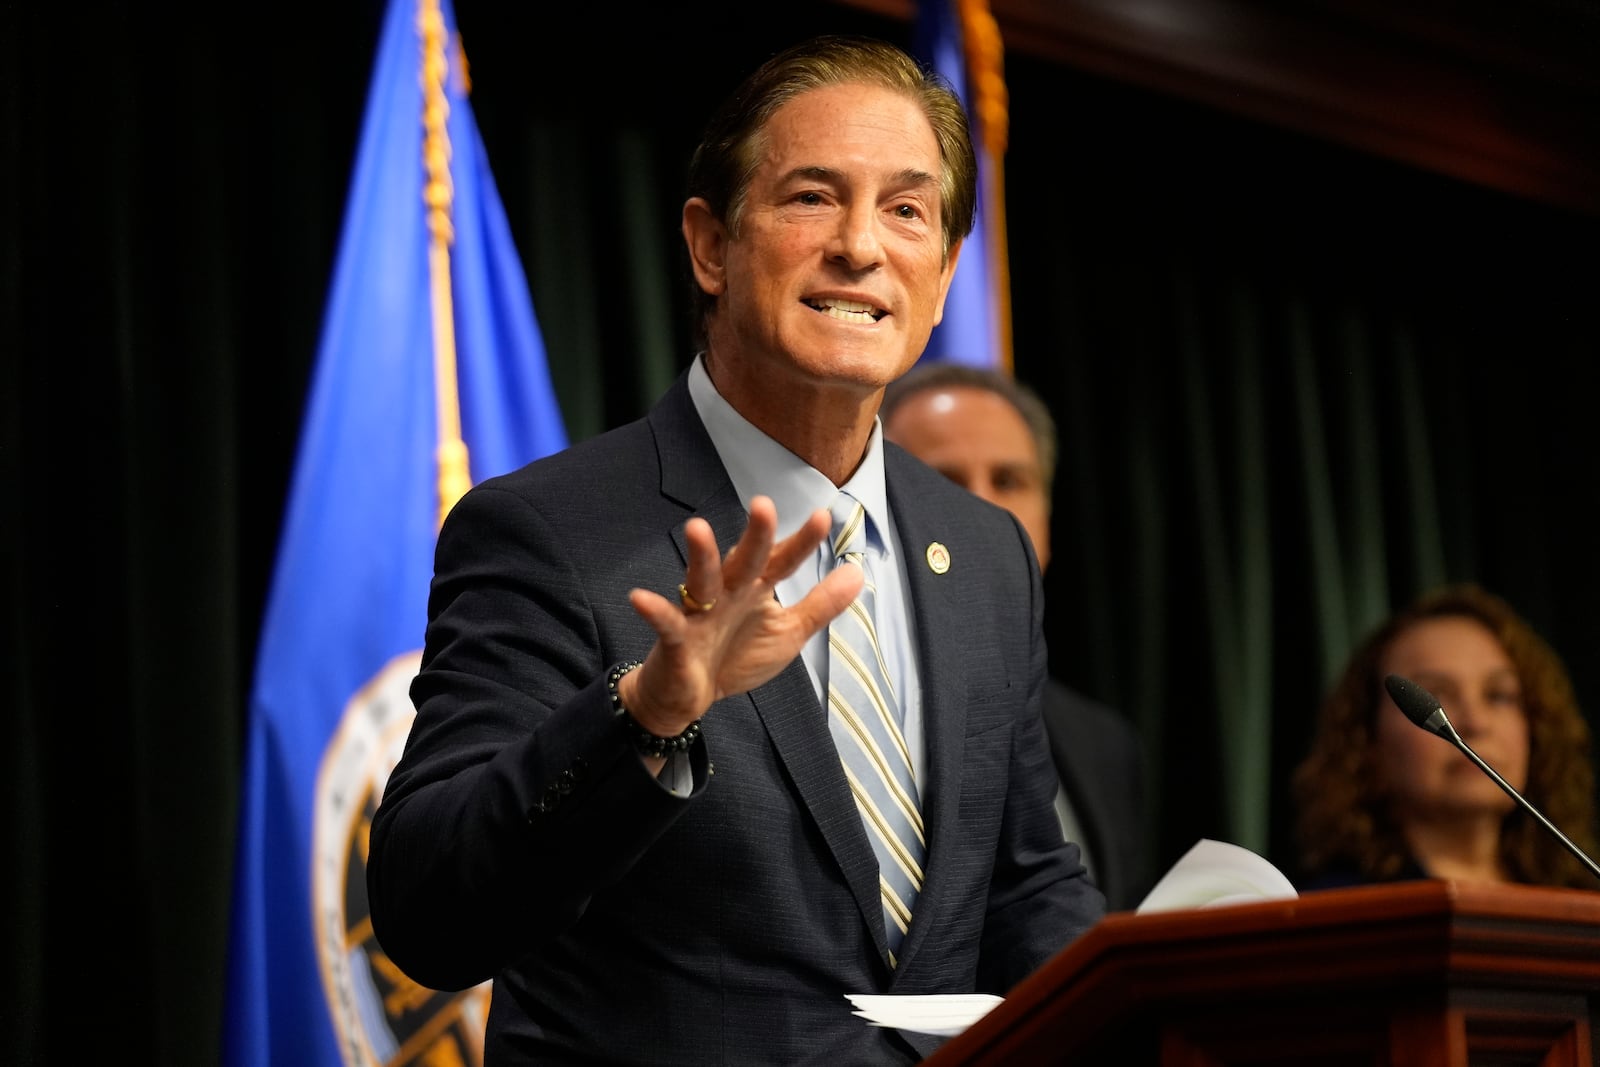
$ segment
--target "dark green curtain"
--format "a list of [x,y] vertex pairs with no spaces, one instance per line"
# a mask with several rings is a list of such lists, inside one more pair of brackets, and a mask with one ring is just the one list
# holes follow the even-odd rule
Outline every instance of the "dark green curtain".
[[1308,743],[1316,704],[1353,642],[1396,604],[1438,581],[1475,578],[1512,599],[1566,656],[1582,698],[1600,691],[1591,606],[1600,574],[1579,513],[1599,474],[1590,413],[1600,351],[1598,222],[1012,56],[1008,61],[1014,126],[1007,166],[1018,376],[1040,388],[1060,421],[1063,458],[1056,488],[1055,557],[1047,582],[1052,662],[1061,675],[1127,712],[1142,729],[1157,769],[1154,841],[1163,866],[1203,835],[1236,841],[1292,867],[1286,778]]
[[[1396,601],[1441,578],[1475,577],[1510,597],[1568,657],[1582,698],[1600,700],[1595,556],[1583,517],[1597,477],[1592,410],[1599,342],[1600,222],[1412,171],[1015,55],[1007,57],[1013,121],[1007,168],[1018,376],[1040,388],[1062,423],[1048,635],[1059,674],[1129,714],[1147,738],[1158,791],[1149,840],[1164,865],[1203,835],[1248,844],[1287,866],[1285,776],[1303,750],[1320,689],[1352,639]],[[0,171],[0,463],[4,695],[13,711],[6,754],[5,998],[0,1057],[10,1063],[215,1063],[242,727],[259,626],[382,8],[365,1],[255,17],[162,5],[8,6]],[[908,44],[909,26],[825,2],[778,17],[732,0],[610,20],[602,34],[580,13],[458,3],[477,115],[522,252],[571,436],[581,439],[640,414],[689,358],[677,219],[686,154],[711,103],[751,62],[804,33],[862,29]]]
[[249,36],[214,11],[158,5],[7,5],[4,42],[3,290],[3,519],[6,629],[0,640],[12,727],[2,769],[8,793],[3,956],[8,978],[0,1060],[10,1063],[215,1063],[222,966],[244,706],[255,639],[377,28],[375,5],[312,31],[283,22]]

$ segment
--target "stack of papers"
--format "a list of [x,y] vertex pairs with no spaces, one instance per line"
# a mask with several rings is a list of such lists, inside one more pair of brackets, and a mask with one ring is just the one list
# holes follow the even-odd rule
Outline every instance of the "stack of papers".
[[940,1036],[955,1036],[1003,1001],[1002,997],[985,994],[882,995],[847,994],[847,998],[856,1006],[855,1015],[868,1019],[873,1025]]

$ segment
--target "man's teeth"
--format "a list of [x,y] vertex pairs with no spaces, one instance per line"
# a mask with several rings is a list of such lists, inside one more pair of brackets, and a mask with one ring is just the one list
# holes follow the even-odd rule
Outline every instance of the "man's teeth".
[[850,322],[865,323],[876,321],[877,317],[874,306],[866,303],[841,299],[812,304],[816,309],[832,318]]

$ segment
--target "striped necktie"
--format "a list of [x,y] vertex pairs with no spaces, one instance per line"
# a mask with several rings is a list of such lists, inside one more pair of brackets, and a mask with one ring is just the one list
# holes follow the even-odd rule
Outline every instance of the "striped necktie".
[[895,963],[923,877],[925,838],[910,754],[901,730],[903,715],[880,651],[875,626],[875,584],[865,561],[866,515],[863,505],[842,492],[832,507],[833,522],[832,545],[836,562],[856,562],[867,578],[859,597],[829,627],[828,705],[830,727],[854,797],[878,861],[880,890],[891,966]]

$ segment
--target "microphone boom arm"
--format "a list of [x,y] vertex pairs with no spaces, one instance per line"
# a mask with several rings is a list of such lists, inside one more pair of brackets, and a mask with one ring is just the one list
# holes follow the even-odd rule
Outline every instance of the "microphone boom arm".
[[1400,675],[1390,674],[1384,680],[1385,686],[1398,708],[1418,727],[1448,741],[1466,756],[1527,812],[1555,836],[1557,840],[1595,876],[1600,879],[1600,866],[1554,825],[1462,740],[1449,721],[1439,701],[1424,687]]
[[1556,837],[1567,850],[1590,870],[1596,877],[1600,879],[1600,866],[1584,852],[1505,780],[1485,761],[1462,740],[1452,726],[1447,722],[1439,734],[1451,743],[1470,759],[1519,804],[1522,809],[1538,821]]

